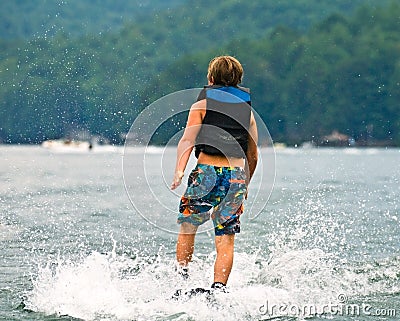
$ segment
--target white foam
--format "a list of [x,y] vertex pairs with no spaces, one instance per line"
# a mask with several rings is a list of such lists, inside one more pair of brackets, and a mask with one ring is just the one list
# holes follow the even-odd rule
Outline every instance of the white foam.
[[[123,255],[116,255],[114,250],[107,254],[93,253],[76,262],[65,260],[50,261],[39,269],[38,275],[33,281],[33,290],[27,293],[26,308],[47,314],[66,315],[86,320],[153,320],[157,319],[182,320],[229,320],[260,319],[268,313],[264,308],[283,305],[300,307],[309,304],[320,306],[337,302],[338,294],[355,295],[377,292],[399,291],[399,278],[396,272],[400,265],[400,260],[395,260],[382,265],[383,271],[378,267],[364,267],[366,272],[362,273],[353,268],[342,267],[328,255],[319,249],[290,251],[275,254],[269,261],[256,254],[237,253],[229,285],[229,293],[220,293],[215,295],[215,301],[210,302],[201,296],[185,301],[177,301],[170,299],[176,288],[208,287],[212,279],[212,271],[215,252],[203,258],[195,257],[190,268],[191,277],[187,283],[179,278],[174,271],[174,263],[172,259],[159,256],[151,258],[138,256],[133,259]],[[370,279],[371,275],[383,278],[379,282],[371,284]]]
[[21,230],[22,229],[18,227],[13,225],[4,224],[0,222],[0,241],[11,240],[16,239],[18,236]]

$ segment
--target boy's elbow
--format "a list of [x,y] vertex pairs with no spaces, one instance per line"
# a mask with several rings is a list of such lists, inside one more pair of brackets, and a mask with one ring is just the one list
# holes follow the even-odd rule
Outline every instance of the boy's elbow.
[[258,162],[258,156],[256,155],[252,158],[252,162],[254,166],[256,166]]
[[195,141],[194,140],[183,137],[182,137],[179,142],[179,146],[180,145],[188,147],[193,147],[195,145]]
[[257,163],[258,159],[258,150],[257,146],[254,141],[251,141],[251,142],[248,147],[246,154],[246,156],[249,162],[256,163]]
[[254,153],[250,152],[251,153],[247,153],[246,157],[248,162],[252,164],[256,165],[258,161],[258,153]]

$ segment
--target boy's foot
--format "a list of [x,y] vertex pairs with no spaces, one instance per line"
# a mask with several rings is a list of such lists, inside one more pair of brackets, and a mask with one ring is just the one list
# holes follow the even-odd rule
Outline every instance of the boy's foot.
[[182,289],[177,289],[171,298],[176,300],[181,299],[186,300],[190,299],[194,297],[202,296],[206,298],[207,300],[211,300],[213,297],[213,291],[209,289],[199,288],[195,288],[191,289],[186,289],[188,290]]
[[215,282],[211,285],[211,289],[219,292],[227,293],[226,285],[224,283],[220,282]]
[[183,267],[179,266],[175,268],[177,269],[176,270],[181,277],[185,280],[187,280],[189,278],[188,267]]

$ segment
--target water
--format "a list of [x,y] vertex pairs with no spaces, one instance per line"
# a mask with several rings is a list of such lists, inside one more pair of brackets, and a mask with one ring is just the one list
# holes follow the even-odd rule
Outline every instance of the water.
[[[158,229],[135,212],[125,191],[122,172],[122,148],[112,152],[93,151],[87,154],[52,153],[39,147],[0,146],[0,320],[262,320],[274,318],[281,320],[299,320],[310,317],[315,320],[391,320],[400,316],[400,208],[400,149],[285,149],[276,151],[276,183],[269,202],[257,219],[242,218],[242,233],[237,237],[235,262],[229,283],[229,293],[216,295],[211,299],[202,296],[186,301],[174,301],[170,299],[176,288],[197,286],[208,287],[212,280],[212,267],[215,256],[212,232],[207,231],[197,236],[195,256],[190,269],[190,285],[178,278],[174,271],[174,255],[176,234]],[[160,148],[146,159],[154,170],[151,179],[157,181]],[[138,190],[134,201],[149,202],[149,197]],[[165,153],[164,163],[174,163],[174,153]],[[173,226],[176,216],[169,214],[163,218]],[[174,196],[169,200],[177,205],[179,200]],[[168,189],[159,188],[161,198]]]

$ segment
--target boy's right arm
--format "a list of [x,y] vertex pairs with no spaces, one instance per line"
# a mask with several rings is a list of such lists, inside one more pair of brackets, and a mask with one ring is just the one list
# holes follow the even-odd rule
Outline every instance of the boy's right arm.
[[193,104],[189,112],[187,124],[182,137],[179,142],[177,148],[177,156],[176,165],[173,182],[172,181],[171,188],[172,190],[177,188],[180,184],[187,164],[198,134],[200,130],[202,122],[205,112],[205,100],[202,100],[194,104]]

